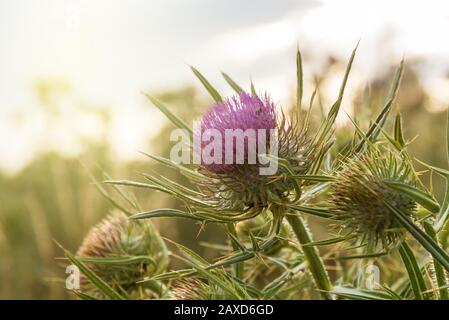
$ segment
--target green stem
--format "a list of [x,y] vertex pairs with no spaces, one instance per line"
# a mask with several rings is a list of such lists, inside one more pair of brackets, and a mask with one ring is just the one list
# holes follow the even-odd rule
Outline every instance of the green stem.
[[[235,274],[236,278],[241,279],[243,279],[244,273],[244,263],[242,260],[241,262],[235,263],[234,266],[235,270]],[[236,239],[237,237],[237,233],[235,227],[233,223],[228,223],[227,226],[228,232],[234,236]],[[236,243],[231,239],[232,246],[234,251],[240,251],[240,249]]]
[[[322,260],[319,255],[318,250],[313,246],[302,246],[302,249],[308,264],[309,269],[314,279],[316,285],[319,290],[321,295],[324,299],[330,300],[334,299],[330,293],[332,290],[332,285],[329,277]],[[308,231],[302,218],[297,215],[287,215],[286,217],[294,232],[300,244],[303,245],[312,242],[311,236]]]
[[[439,294],[440,300],[449,300],[449,296],[447,286],[448,285],[446,275],[444,270],[441,264],[434,258],[433,259],[434,269],[438,287],[443,289],[439,289]],[[437,235],[434,228],[431,224],[425,222],[424,224],[424,228],[426,232],[434,241],[438,243]]]
[[444,224],[442,228],[438,234],[438,238],[439,242],[443,248],[447,248],[448,247],[449,231],[449,220],[447,220]]

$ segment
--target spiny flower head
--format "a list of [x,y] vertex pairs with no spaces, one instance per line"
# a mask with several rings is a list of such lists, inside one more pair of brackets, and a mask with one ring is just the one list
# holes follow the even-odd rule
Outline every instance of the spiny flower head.
[[374,246],[379,243],[385,247],[397,240],[404,232],[393,214],[385,203],[386,202],[405,213],[412,218],[416,210],[416,203],[409,197],[389,187],[387,182],[399,182],[412,186],[416,186],[416,179],[408,160],[392,153],[378,150],[369,152],[358,158],[348,160],[338,174],[337,179],[332,185],[331,198],[332,207],[335,219],[339,221],[343,229],[358,234],[360,240]]
[[[261,98],[256,95],[252,95],[244,92],[239,95],[231,97],[222,102],[218,103],[206,112],[202,118],[201,123],[201,134],[203,135],[208,130],[214,130],[219,132],[222,140],[221,144],[222,148],[219,152],[220,163],[214,163],[210,164],[206,163],[202,157],[202,165],[210,171],[217,173],[230,173],[236,170],[235,159],[236,161],[236,143],[233,143],[233,164],[225,164],[225,139],[227,130],[240,130],[245,131],[249,129],[256,132],[254,136],[245,138],[243,154],[246,161],[248,158],[248,145],[252,144],[258,147],[259,137],[257,133],[260,129],[265,131],[265,141],[261,142],[268,146],[269,139],[271,130],[276,128],[276,116],[275,105],[269,96],[266,94]],[[202,140],[201,149],[203,150],[209,142]]]
[[[216,201],[218,208],[240,211],[255,209],[256,213],[275,201],[282,201],[299,196],[299,188],[295,188],[298,182],[284,174],[283,168],[279,168],[274,174],[266,175],[261,175],[260,168],[267,165],[257,161],[253,163],[247,163],[249,144],[254,143],[257,147],[257,155],[261,154],[259,145],[265,145],[264,153],[271,153],[270,147],[274,145],[276,149],[276,155],[286,161],[291,169],[290,174],[305,174],[309,168],[313,157],[312,152],[312,145],[307,138],[305,130],[287,120],[283,113],[277,113],[275,105],[267,93],[261,97],[246,93],[242,93],[217,104],[205,113],[201,122],[201,134],[210,128],[219,132],[222,140],[219,158],[223,162],[208,164],[202,163],[199,171],[207,177],[194,182],[201,187],[206,200]],[[259,135],[245,136],[244,145],[244,156],[245,162],[241,164],[235,163],[237,142],[232,142],[234,161],[231,165],[224,163],[225,159],[226,133],[227,129],[244,131],[249,129],[265,131],[264,141],[258,141]],[[201,148],[206,148],[208,141],[202,143]],[[272,144],[270,139],[275,139],[276,143]]]
[[169,299],[174,300],[204,300],[211,299],[211,295],[209,292],[209,286],[205,283],[195,278],[190,279],[184,279],[175,281],[175,282],[169,293]]
[[[216,285],[211,283],[205,279],[193,278],[183,279],[175,280],[170,288],[168,298],[172,300],[235,300],[237,297],[224,290],[220,287]],[[229,282],[230,286],[233,285]]]
[[[124,213],[116,211],[108,216],[90,230],[77,252],[77,256],[81,258],[94,259],[94,262],[85,263],[101,278],[111,284],[116,288],[124,289],[130,293],[136,289],[136,282],[147,276],[161,272],[167,267],[167,255],[164,243],[148,221],[131,221]],[[102,262],[102,258],[142,257],[131,263],[121,263],[118,261],[115,263],[106,263]],[[99,293],[83,276],[82,281],[82,289],[94,294]]]

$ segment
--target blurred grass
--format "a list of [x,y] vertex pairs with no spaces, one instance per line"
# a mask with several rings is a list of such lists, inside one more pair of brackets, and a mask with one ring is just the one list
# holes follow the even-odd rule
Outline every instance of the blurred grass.
[[[54,240],[72,252],[76,251],[87,231],[112,209],[112,205],[102,197],[90,180],[87,170],[92,171],[98,180],[103,180],[102,170],[112,176],[139,179],[143,178],[137,173],[151,170],[162,171],[166,169],[152,162],[143,155],[140,160],[117,164],[111,154],[110,145],[105,136],[99,141],[85,141],[85,149],[80,156],[70,157],[54,152],[42,152],[15,176],[0,173],[0,299],[56,299],[69,297],[64,289],[65,263],[55,260],[63,255]],[[193,248],[209,258],[215,257],[212,250],[199,247],[199,241],[207,239],[219,240],[222,233],[210,226],[204,229],[198,238],[200,227],[189,221],[170,222],[166,221],[156,221],[161,234],[176,241],[187,242]],[[190,121],[194,115],[195,106],[204,105],[204,102],[199,102],[195,92],[191,87],[175,92],[163,93],[157,96],[179,109],[181,116]],[[176,206],[169,197],[159,194],[143,192],[136,192],[136,196],[142,207],[151,209],[163,206]],[[52,121],[57,121],[58,107],[50,95],[48,85],[41,84],[36,86],[39,90],[45,90],[45,94],[38,92],[39,101],[44,104],[43,109],[52,114]],[[169,144],[160,142],[168,139],[171,128],[168,123],[159,136],[149,140],[148,144],[158,154],[169,155]],[[109,117],[105,116],[103,111],[97,115],[104,121],[108,121]],[[167,176],[176,180],[181,179],[168,171]]]
[[[63,255],[53,241],[57,241],[73,252],[78,247],[89,228],[107,214],[112,207],[98,192],[91,182],[85,169],[81,164],[80,158],[98,179],[103,180],[98,166],[114,178],[141,179],[138,173],[154,170],[174,180],[181,181],[181,177],[143,156],[141,160],[117,164],[111,154],[111,147],[105,136],[99,141],[86,141],[85,148],[79,157],[70,157],[53,152],[43,152],[13,177],[0,172],[0,299],[45,299],[68,298],[63,282],[56,280],[65,278],[63,266],[54,259]],[[445,117],[442,112],[430,113],[425,109],[430,100],[410,66],[405,71],[397,102],[404,117],[405,133],[408,139],[419,136],[410,148],[412,154],[421,160],[445,168],[446,162],[442,139],[445,133]],[[162,235],[186,245],[208,259],[217,258],[217,251],[199,246],[201,241],[224,243],[224,233],[219,226],[210,225],[200,231],[201,227],[189,221],[154,220]],[[211,101],[198,95],[194,88],[189,87],[180,90],[161,93],[155,96],[171,108],[188,124],[203,112]],[[355,118],[362,123],[367,119],[378,112],[391,75],[375,81],[367,88],[360,88],[353,103],[355,107]],[[136,197],[144,210],[162,207],[177,207],[172,199],[163,195],[136,190]],[[168,156],[170,146],[167,142],[172,125],[167,123],[158,135],[148,140],[148,145],[156,155]],[[53,99],[47,84],[36,84],[38,98],[46,112],[55,113],[58,109],[57,99]],[[349,124],[339,129],[337,147],[343,146],[353,130]],[[387,267],[382,272],[388,278],[395,278],[397,274],[393,264],[387,264],[391,257],[385,257]],[[325,228],[312,220],[312,230],[318,233],[317,238],[325,238]],[[106,123],[109,118],[103,111],[98,116]],[[441,191],[439,182],[435,191],[441,195]],[[319,118],[320,110],[316,109],[315,118]],[[58,95],[65,94],[58,86]]]

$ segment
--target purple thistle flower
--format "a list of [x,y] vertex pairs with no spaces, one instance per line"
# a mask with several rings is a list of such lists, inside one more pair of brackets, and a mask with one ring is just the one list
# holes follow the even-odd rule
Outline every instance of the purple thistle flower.
[[[201,121],[201,136],[206,130],[215,129],[221,134],[222,144],[221,154],[219,156],[221,160],[219,163],[205,163],[203,153],[201,159],[202,166],[214,173],[232,173],[236,168],[235,160],[237,151],[235,137],[233,143],[233,154],[234,160],[232,164],[225,164],[225,132],[228,128],[232,130],[239,129],[244,131],[251,129],[256,130],[255,141],[250,137],[246,137],[244,141],[244,154],[245,164],[248,157],[248,145],[255,142],[255,146],[259,146],[257,131],[261,130],[265,130],[266,146],[269,146],[270,130],[276,128],[277,121],[276,116],[275,105],[267,93],[261,98],[256,95],[251,95],[244,92],[239,95],[231,97],[220,103],[215,104],[215,106],[207,111],[204,115]],[[209,144],[209,141],[201,141],[201,151]],[[214,156],[215,149],[213,150],[211,156]]]

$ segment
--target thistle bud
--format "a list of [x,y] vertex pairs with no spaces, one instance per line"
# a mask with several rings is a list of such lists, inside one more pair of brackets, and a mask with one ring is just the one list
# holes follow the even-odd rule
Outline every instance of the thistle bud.
[[[166,270],[168,258],[165,245],[160,237],[149,222],[145,221],[131,221],[123,212],[115,212],[108,216],[90,230],[77,252],[77,256],[86,262],[87,266],[93,270],[97,275],[116,289],[121,289],[131,293],[137,288],[136,282],[144,278]],[[81,289],[95,295],[99,293],[83,276],[81,283]]]
[[237,297],[228,292],[226,292],[216,285],[207,282],[207,280],[197,279],[199,278],[192,278],[188,279],[175,280],[169,292],[169,299],[174,300],[235,300]]
[[404,231],[397,221],[394,215],[386,205],[385,200],[412,218],[416,210],[416,204],[410,197],[388,187],[385,182],[393,181],[415,186],[416,182],[412,169],[407,160],[399,157],[391,153],[383,154],[379,151],[369,151],[362,157],[348,161],[337,175],[337,180],[332,184],[331,193],[332,208],[335,219],[340,222],[342,229],[356,233],[361,241],[373,245],[381,244],[385,247],[392,243],[402,236]]
[[177,280],[174,284],[170,291],[169,295],[169,299],[174,300],[206,300],[211,298],[208,292],[208,286],[203,282],[197,279],[193,278],[194,279],[189,279]]

